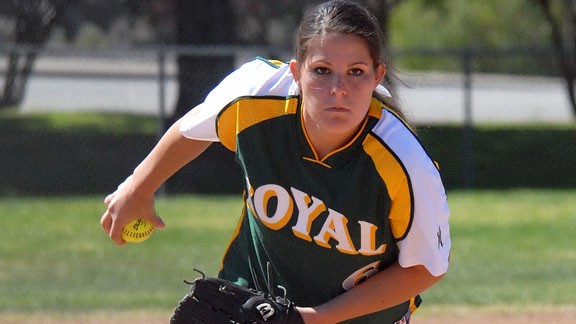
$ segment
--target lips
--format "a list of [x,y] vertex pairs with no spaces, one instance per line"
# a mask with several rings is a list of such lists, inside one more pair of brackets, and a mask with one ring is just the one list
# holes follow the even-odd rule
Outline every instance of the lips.
[[326,109],[329,111],[334,112],[348,112],[348,109],[340,107],[330,107]]

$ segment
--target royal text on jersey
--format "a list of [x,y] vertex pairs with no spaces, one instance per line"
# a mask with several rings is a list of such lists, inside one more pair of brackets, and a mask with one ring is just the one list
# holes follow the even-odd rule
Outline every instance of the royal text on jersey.
[[[279,230],[287,226],[294,215],[296,218],[295,223],[292,227],[292,233],[298,238],[315,243],[319,246],[326,248],[333,248],[329,240],[334,240],[336,250],[346,254],[359,254],[369,256],[383,254],[386,250],[386,244],[377,245],[377,226],[365,221],[359,221],[355,224],[350,224],[347,217],[337,211],[327,207],[323,201],[295,188],[286,189],[278,185],[272,184],[267,184],[254,189],[250,188],[250,194],[247,200],[247,205],[253,215],[267,227],[273,230]],[[360,230],[359,248],[356,247],[350,235],[349,226],[359,226]],[[320,219],[324,222],[320,230],[311,234],[312,224]],[[276,200],[275,209],[270,211],[269,204],[272,198]],[[318,217],[324,213],[327,217]]]

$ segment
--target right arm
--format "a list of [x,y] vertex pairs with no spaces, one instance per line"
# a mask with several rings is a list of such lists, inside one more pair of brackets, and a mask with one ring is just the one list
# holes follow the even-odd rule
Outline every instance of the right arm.
[[145,159],[137,166],[132,175],[121,184],[116,191],[105,198],[107,209],[103,215],[100,222],[104,230],[116,244],[121,245],[125,243],[121,237],[121,233],[124,226],[133,219],[141,218],[147,221],[157,228],[165,227],[162,219],[156,215],[154,207],[154,194],[165,181],[185,165],[197,157],[208,148],[211,142],[188,139],[180,133],[180,121],[172,125]]

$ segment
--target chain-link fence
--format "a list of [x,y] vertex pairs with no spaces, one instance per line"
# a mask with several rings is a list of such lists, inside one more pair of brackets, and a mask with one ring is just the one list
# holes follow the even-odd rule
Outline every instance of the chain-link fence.
[[[140,49],[88,50],[53,49],[40,52],[28,81],[26,95],[19,107],[22,112],[45,111],[92,111],[137,114],[159,116],[172,114],[178,94],[177,69],[177,56],[182,55],[233,55],[239,65],[255,56],[274,56],[287,61],[291,54],[270,48],[228,47],[207,47],[173,48]],[[412,71],[397,67],[391,70],[397,93],[411,120],[418,124],[473,123],[570,123],[573,117],[564,82],[560,77],[519,75],[498,73],[480,73],[474,71],[475,62],[490,60],[497,61],[509,60],[511,65],[516,61],[534,58],[544,61],[555,61],[554,53],[550,51],[535,50],[531,51],[480,51],[452,50],[434,51],[421,50],[417,51],[398,51],[394,58],[398,61],[409,60],[431,61],[440,58],[451,60],[462,68],[458,71]],[[31,47],[0,47],[0,72],[5,77],[9,54],[16,50],[22,55],[38,49]]]
[[[546,180],[514,181],[507,183],[485,181],[481,174],[485,172],[482,159],[498,161],[502,156],[486,157],[479,152],[479,145],[489,145],[478,141],[482,136],[479,129],[488,123],[494,129],[506,129],[514,125],[538,125],[538,129],[568,128],[563,136],[572,152],[576,143],[572,126],[573,116],[563,80],[556,76],[533,76],[498,73],[478,73],[474,69],[485,62],[499,61],[500,65],[516,65],[531,61],[554,62],[553,52],[545,50],[525,51],[473,51],[467,50],[425,51],[397,51],[394,55],[394,63],[409,60],[445,60],[461,69],[417,71],[404,69],[399,64],[390,69],[396,93],[410,120],[419,128],[426,129],[420,133],[425,144],[433,146],[430,150],[432,155],[448,168],[447,182],[454,187],[497,186],[545,186]],[[25,95],[16,109],[23,114],[38,112],[90,112],[124,114],[153,117],[156,121],[156,133],[142,139],[141,144],[127,143],[115,138],[123,146],[139,153],[124,152],[131,157],[107,156],[118,162],[110,165],[109,170],[92,171],[92,175],[79,174],[75,181],[83,185],[55,191],[83,193],[110,189],[135,166],[166,128],[165,122],[172,114],[178,98],[178,57],[182,55],[233,55],[237,66],[257,55],[289,60],[291,54],[270,48],[233,47],[164,47],[141,49],[43,49],[36,47],[0,46],[0,71],[2,78],[1,88],[6,90],[11,55],[37,54],[33,68],[27,79]],[[4,120],[2,140],[2,171],[6,174],[0,182],[1,192],[42,192],[41,186],[33,183],[40,177],[48,178],[44,184],[50,183],[50,176],[43,172],[57,168],[46,166],[36,172],[31,171],[38,163],[30,162],[30,169],[22,169],[27,164],[23,162],[40,138],[33,135],[25,148],[22,137],[13,143],[10,139],[15,134],[14,121]],[[65,148],[56,152],[68,156],[69,161],[78,161],[72,155],[89,156],[92,161],[106,158],[86,153],[92,150],[85,145],[96,145],[100,150],[108,145],[97,139],[89,143],[78,143],[82,138],[77,136],[77,142],[69,138],[66,145],[85,148],[67,153]],[[455,129],[456,147],[452,147],[452,162],[445,154],[447,149],[440,148],[450,136],[447,131],[437,134],[430,130],[449,126]],[[220,178],[217,185],[210,184],[214,179],[197,179],[192,182],[207,187],[240,189],[237,181],[231,187],[224,178]],[[217,173],[226,178],[233,176],[237,171],[234,167],[224,173],[207,158],[202,167],[216,167],[201,174]],[[560,187],[575,184],[574,177],[568,176],[559,182]],[[216,159],[229,159],[225,153],[215,148]],[[186,189],[185,180],[175,187]],[[110,134],[103,137],[111,142]],[[108,162],[98,161],[100,167]],[[517,147],[518,143],[503,146]],[[565,166],[572,169],[570,162]]]

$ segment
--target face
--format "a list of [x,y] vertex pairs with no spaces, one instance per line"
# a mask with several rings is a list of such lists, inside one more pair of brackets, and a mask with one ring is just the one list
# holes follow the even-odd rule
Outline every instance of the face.
[[296,81],[299,85],[304,104],[303,113],[304,125],[309,136],[312,140],[325,138],[338,139],[342,142],[351,139],[356,133],[368,111],[373,92],[386,73],[383,63],[375,67],[366,41],[357,35],[331,32],[311,38],[307,44],[308,50],[302,62],[291,61],[290,67]]

